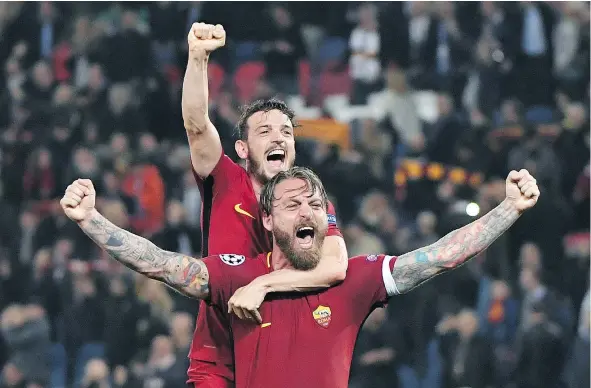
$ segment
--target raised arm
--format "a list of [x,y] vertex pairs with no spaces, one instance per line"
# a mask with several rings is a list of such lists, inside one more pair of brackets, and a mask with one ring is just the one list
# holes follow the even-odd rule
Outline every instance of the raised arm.
[[97,245],[103,249],[114,259],[120,262],[129,268],[148,277],[162,282],[181,293],[191,298],[204,299],[209,298],[209,274],[206,266],[202,260],[196,259],[177,253],[166,251],[158,247],[148,240],[133,234],[111,223],[95,209],[95,191],[91,181],[86,179],[79,179],[70,185],[60,203],[66,215],[78,224],[85,234],[89,236]]
[[204,179],[212,172],[222,153],[222,148],[219,135],[215,127],[209,118],[208,105],[208,74],[207,70],[209,56],[211,52],[225,44],[225,31],[221,25],[214,26],[202,23],[194,23],[188,35],[189,53],[188,62],[183,84],[182,95],[182,112],[184,124],[188,137],[193,167],[198,176]]
[[506,182],[506,198],[501,204],[479,219],[461,228],[451,232],[433,244],[399,256],[393,267],[392,275],[397,293],[405,293],[437,275],[460,266],[483,251],[512,225],[524,211],[534,206],[538,199],[540,193],[535,180],[526,170],[510,172]]

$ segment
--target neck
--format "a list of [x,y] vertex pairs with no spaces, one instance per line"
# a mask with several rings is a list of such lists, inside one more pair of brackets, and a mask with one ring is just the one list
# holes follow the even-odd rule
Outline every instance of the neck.
[[274,271],[289,268],[293,268],[293,267],[289,260],[277,245],[277,244],[273,243],[273,249],[271,255],[271,266]]
[[260,195],[262,191],[264,185],[258,181],[254,175],[250,174],[249,175],[253,188],[257,201],[258,202],[260,202]]

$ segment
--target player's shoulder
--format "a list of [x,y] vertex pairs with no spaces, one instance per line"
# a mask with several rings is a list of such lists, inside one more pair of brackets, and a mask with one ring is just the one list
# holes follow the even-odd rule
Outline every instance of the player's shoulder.
[[260,254],[252,257],[248,257],[244,255],[232,253],[225,253],[216,255],[222,264],[231,268],[239,269],[266,270],[268,267],[268,259],[267,254]]
[[229,172],[233,173],[233,174],[242,176],[247,174],[245,169],[240,165],[234,161],[228,156],[224,153],[221,157],[214,169],[217,173],[217,171],[226,173]]
[[382,264],[387,261],[389,263],[395,261],[397,257],[389,255],[383,254],[366,254],[349,258],[348,265],[347,278],[351,274],[355,274],[355,269],[360,269],[363,267],[371,267],[375,265],[378,266]]

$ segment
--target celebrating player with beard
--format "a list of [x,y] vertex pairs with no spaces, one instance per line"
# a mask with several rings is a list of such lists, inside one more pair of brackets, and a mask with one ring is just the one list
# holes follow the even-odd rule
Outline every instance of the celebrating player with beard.
[[[279,293],[268,295],[260,308],[261,323],[239,319],[231,314],[224,314],[230,326],[236,363],[235,380],[238,388],[300,388],[313,382],[314,386],[326,388],[346,387],[356,338],[366,316],[393,296],[410,290],[435,276],[458,267],[484,250],[513,224],[523,212],[536,204],[540,193],[535,180],[526,170],[510,172],[506,182],[506,199],[497,207],[479,219],[450,233],[433,244],[399,256],[377,255],[363,255],[351,259],[346,279],[334,287],[299,294]],[[201,260],[162,250],[149,241],[115,226],[95,210],[95,190],[89,180],[78,180],[69,186],[60,203],[67,216],[78,224],[84,232],[115,259],[141,274],[163,282],[188,296],[208,301],[210,305],[223,309],[235,291],[258,277],[286,269],[293,269],[311,272],[322,262],[323,245],[328,228],[327,213],[328,200],[322,184],[316,175],[308,169],[296,167],[276,174],[265,186],[261,195],[262,221],[265,229],[273,233],[272,251],[248,258],[238,254],[212,255]]]

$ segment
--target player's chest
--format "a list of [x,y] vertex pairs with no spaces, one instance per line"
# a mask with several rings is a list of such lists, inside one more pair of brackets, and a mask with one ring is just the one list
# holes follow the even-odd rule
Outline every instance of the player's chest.
[[219,194],[213,199],[210,221],[210,232],[212,237],[219,236],[219,242],[224,245],[224,250],[233,249],[237,253],[254,256],[254,255],[262,252],[271,250],[271,241],[270,234],[264,227],[262,221],[262,213],[254,194],[248,196],[242,195],[238,192],[230,192],[223,195]]
[[305,297],[281,298],[266,300],[259,309],[263,322],[259,326],[245,321],[236,322],[234,332],[235,338],[255,337],[259,340],[267,340],[277,344],[282,344],[288,347],[310,341],[323,341],[334,336],[339,336],[350,331],[355,332],[356,320],[349,309],[341,303],[318,295],[309,295]]

